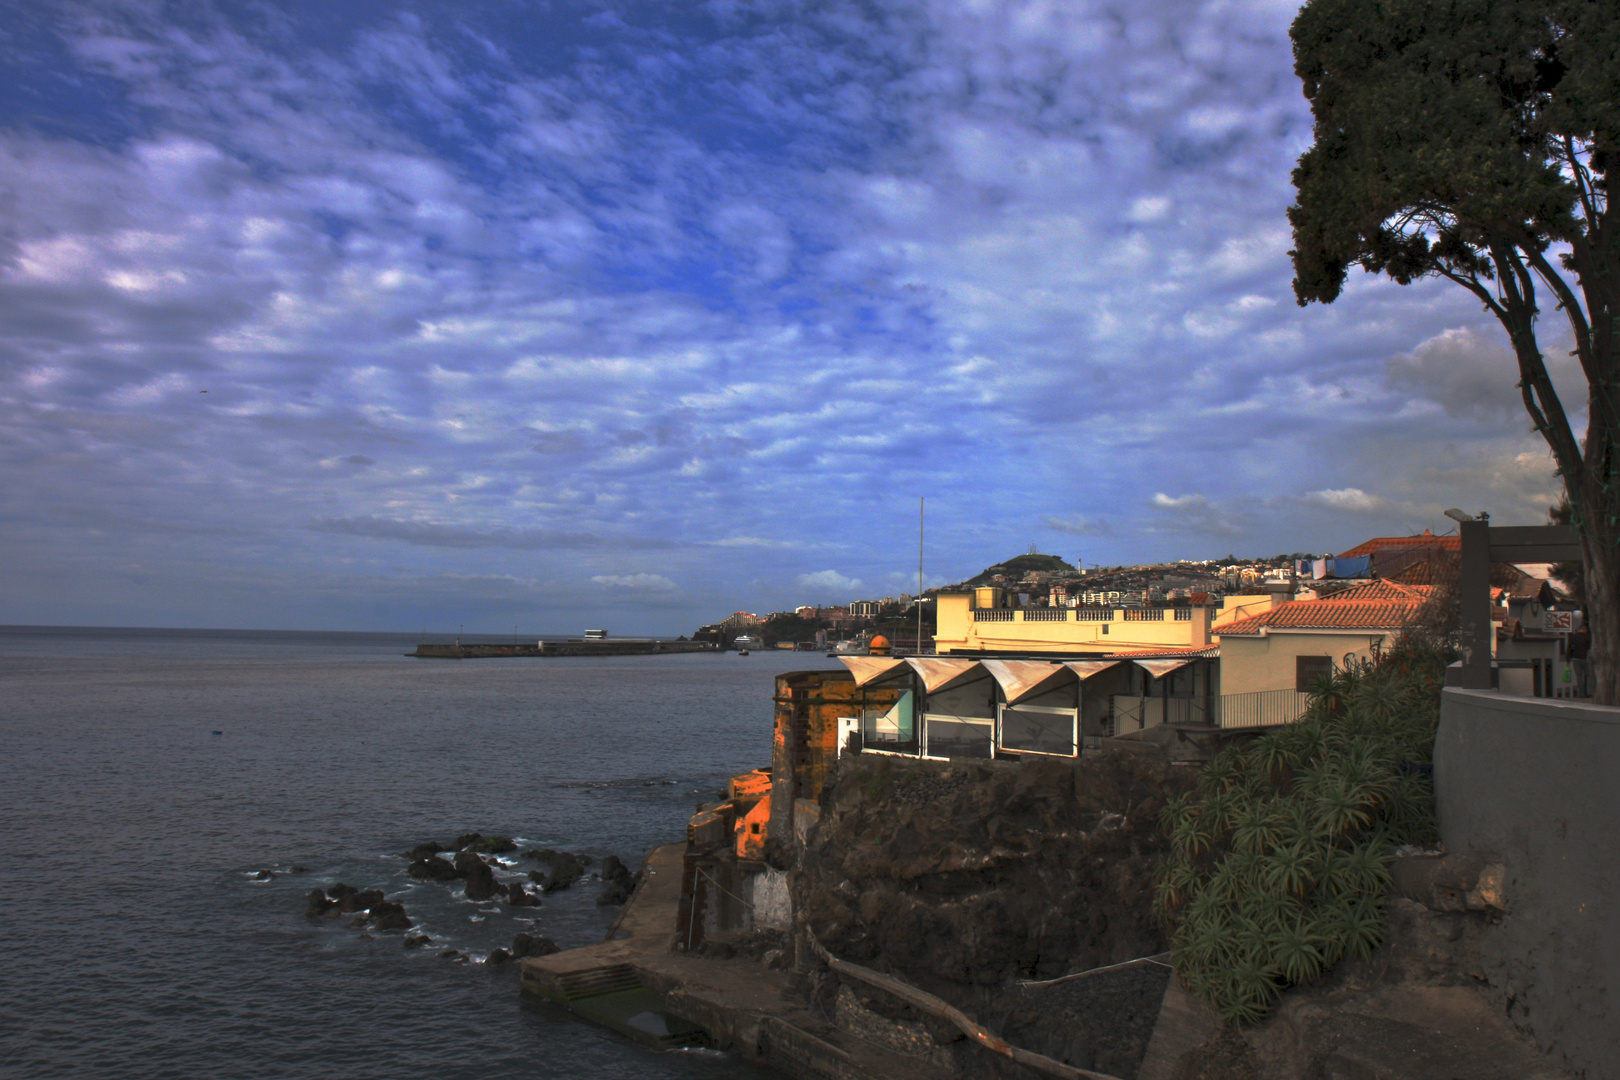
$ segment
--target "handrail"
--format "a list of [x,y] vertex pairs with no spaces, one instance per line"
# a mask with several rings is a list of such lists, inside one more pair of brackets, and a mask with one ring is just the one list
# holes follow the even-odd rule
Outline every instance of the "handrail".
[[834,971],[882,990],[918,1009],[948,1021],[980,1045],[1017,1063],[1065,1080],[1121,1080],[1115,1076],[1069,1065],[1040,1054],[1013,1046],[943,1000],[897,979],[833,956],[821,945],[812,931],[805,927],[806,939],[820,958]]

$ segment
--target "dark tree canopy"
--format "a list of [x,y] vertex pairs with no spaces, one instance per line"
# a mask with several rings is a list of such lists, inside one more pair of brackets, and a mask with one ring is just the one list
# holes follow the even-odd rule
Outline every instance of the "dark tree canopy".
[[[1620,616],[1620,229],[1610,213],[1610,173],[1620,167],[1620,1],[1606,0],[1308,0],[1292,27],[1297,72],[1313,109],[1315,141],[1293,172],[1298,202],[1288,211],[1294,234],[1295,293],[1300,304],[1335,301],[1352,265],[1406,284],[1427,276],[1441,276],[1469,290],[1503,326],[1518,358],[1522,398],[1533,425],[1552,449],[1583,544],[1600,702],[1620,702]],[[1538,335],[1542,317],[1565,321],[1588,385],[1586,432],[1578,435],[1550,380]]]

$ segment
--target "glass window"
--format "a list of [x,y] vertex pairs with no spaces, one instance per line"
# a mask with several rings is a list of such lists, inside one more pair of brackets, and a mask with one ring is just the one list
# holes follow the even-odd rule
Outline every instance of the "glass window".
[[933,757],[957,758],[974,757],[993,757],[993,723],[988,719],[969,718],[929,713],[925,717],[926,755]]
[[1302,655],[1296,657],[1296,692],[1311,692],[1319,679],[1331,678],[1333,671],[1332,656],[1308,656]]
[[1076,754],[1075,734],[1077,710],[1020,705],[1003,707],[1001,721],[1001,747],[1016,751],[1071,756]]

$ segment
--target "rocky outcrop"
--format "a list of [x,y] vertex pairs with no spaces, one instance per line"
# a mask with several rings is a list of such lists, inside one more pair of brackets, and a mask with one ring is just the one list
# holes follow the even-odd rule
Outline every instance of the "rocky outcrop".
[[550,955],[560,951],[558,946],[547,937],[520,932],[514,937],[510,952],[514,958],[520,959],[528,957]]
[[460,874],[453,863],[436,855],[418,857],[408,868],[409,876],[416,880],[449,881],[458,879]]
[[470,850],[464,849],[457,853],[454,865],[457,875],[465,880],[465,894],[467,898],[476,901],[484,901],[493,897],[497,886],[492,870],[479,855]]
[[598,906],[622,905],[628,900],[635,887],[637,878],[617,856],[609,855],[603,861],[601,875],[603,884],[596,900]]
[[531,871],[529,875],[547,893],[569,888],[581,878],[591,860],[589,856],[551,849],[532,849],[523,853],[524,857],[545,863],[548,867],[548,872]]
[[1294,1080],[1299,1077],[1398,1080],[1463,1077],[1473,1080],[1570,1080],[1570,1075],[1551,1064],[1487,999],[1479,949],[1489,916],[1449,902],[1441,891],[1438,910],[1403,897],[1393,898],[1388,906],[1385,943],[1368,961],[1346,961],[1317,983],[1288,990],[1263,1025],[1247,1030],[1225,1027],[1211,1011],[1203,1021],[1210,1034],[1202,1043],[1160,1055],[1151,1050],[1139,1080]]

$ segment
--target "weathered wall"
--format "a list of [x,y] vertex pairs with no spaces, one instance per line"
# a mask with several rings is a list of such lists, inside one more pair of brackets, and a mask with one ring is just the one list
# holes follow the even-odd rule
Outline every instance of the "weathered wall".
[[1347,654],[1353,654],[1359,659],[1369,659],[1372,654],[1371,643],[1376,640],[1387,650],[1393,635],[1370,631],[1347,633],[1270,632],[1260,637],[1221,636],[1218,628],[1215,632],[1221,648],[1221,694],[1238,694],[1295,688],[1297,656],[1330,656],[1336,666],[1342,665]]
[[1620,1079],[1620,1014],[1612,1007],[1610,986],[1620,995],[1620,710],[1555,700],[1506,697],[1496,692],[1446,689],[1435,751],[1436,795],[1442,837],[1451,850],[1484,850],[1501,855],[1507,868],[1506,915],[1480,942],[1485,973],[1501,1005],[1546,1048],[1557,1052],[1592,1080]]

